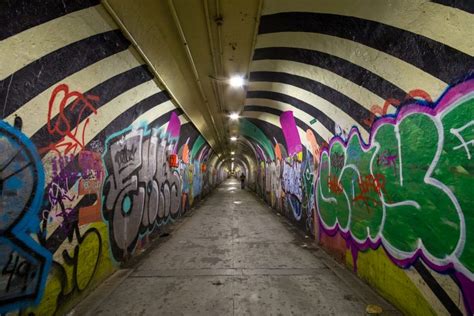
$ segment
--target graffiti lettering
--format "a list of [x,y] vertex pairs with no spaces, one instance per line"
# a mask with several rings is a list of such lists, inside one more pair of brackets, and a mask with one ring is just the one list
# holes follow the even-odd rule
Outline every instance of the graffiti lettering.
[[[164,224],[171,218],[177,217],[180,209],[181,187],[179,172],[170,168],[167,161],[166,148],[168,147],[167,140],[158,136],[158,131],[154,129],[150,131],[141,128],[133,131],[127,130],[109,140],[105,155],[105,163],[108,174],[103,191],[104,197],[104,214],[110,224],[110,238],[113,245],[113,252],[116,258],[121,258],[131,253],[136,244],[139,232],[153,230],[154,226]],[[114,159],[122,153],[127,153],[123,159]],[[128,154],[132,148],[133,154]],[[126,161],[125,165],[121,164]]]
[[11,291],[15,292],[24,293],[27,289],[31,281],[34,281],[37,272],[35,267],[29,262],[25,260],[18,255],[11,252],[8,259],[7,264],[3,267],[2,272],[2,276],[8,276],[8,280],[4,290],[6,294]]
[[68,195],[67,190],[63,188],[58,184],[53,182],[49,185],[48,194],[48,198],[50,203],[51,209],[43,211],[43,219],[47,220],[48,224],[55,222],[63,229],[67,230],[69,229],[68,225],[70,222],[70,218],[75,214],[72,214],[74,208],[67,207],[65,203],[73,201],[76,197]]
[[[368,148],[362,146],[360,135],[356,129],[352,129],[346,145],[336,138],[331,141],[329,148],[322,152],[318,178],[316,186],[316,200],[320,219],[323,227],[330,235],[339,230],[354,240],[358,247],[362,249],[382,243],[395,262],[403,266],[421,256],[434,270],[444,271],[453,267],[474,281],[474,231],[471,211],[474,207],[474,201],[465,188],[472,186],[473,177],[470,150],[473,123],[471,119],[474,115],[474,80],[469,80],[447,91],[434,109],[414,103],[403,107],[397,118],[383,117],[372,128],[372,142]],[[341,170],[327,163],[339,155],[345,156],[345,163]],[[348,154],[358,152],[358,160]],[[325,179],[339,179],[338,185],[335,181]],[[369,205],[371,212],[364,211]]]
[[[467,157],[470,161],[471,155],[469,147],[469,145],[474,145],[474,139],[470,140],[467,143],[464,138],[460,133],[467,129],[471,126],[471,132],[474,128],[474,121],[471,121],[459,128],[452,128],[450,129],[450,133],[457,137],[459,140],[461,144],[454,147],[453,146],[454,151],[462,148],[466,151]],[[467,135],[469,131],[466,131]],[[470,136],[472,137],[472,133]]]
[[302,199],[303,194],[301,184],[302,183],[301,178],[301,163],[297,161],[293,161],[291,164],[285,161],[283,167],[282,188],[286,194],[291,194],[295,196],[300,202]]
[[132,143],[132,146],[129,150],[126,145],[120,151],[115,154],[114,159],[115,163],[121,167],[134,160],[137,149]]
[[291,162],[285,161],[283,164],[282,189],[285,193],[286,199],[292,210],[295,219],[299,221],[302,217],[302,212],[301,203],[303,199],[302,181],[301,172],[301,163],[295,159]]

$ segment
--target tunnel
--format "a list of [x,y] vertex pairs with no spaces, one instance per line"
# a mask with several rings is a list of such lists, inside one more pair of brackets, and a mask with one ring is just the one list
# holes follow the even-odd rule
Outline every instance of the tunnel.
[[474,315],[474,236],[474,0],[0,0],[0,315]]

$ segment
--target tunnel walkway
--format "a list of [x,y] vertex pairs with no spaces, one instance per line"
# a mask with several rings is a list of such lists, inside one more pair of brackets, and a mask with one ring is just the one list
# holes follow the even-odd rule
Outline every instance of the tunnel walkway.
[[207,199],[171,235],[168,240],[161,243],[146,255],[114,289],[100,289],[77,307],[74,314],[82,314],[85,310],[92,315],[315,315],[363,315],[368,304],[382,305],[385,314],[398,314],[395,310],[347,270],[338,265],[325,253],[291,228],[283,217],[278,216],[248,191],[241,190],[237,179],[228,179]]

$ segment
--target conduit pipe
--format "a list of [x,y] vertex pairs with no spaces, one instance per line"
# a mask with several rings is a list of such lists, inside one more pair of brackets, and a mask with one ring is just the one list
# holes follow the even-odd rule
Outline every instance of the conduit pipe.
[[173,19],[176,26],[181,39],[184,45],[188,61],[190,64],[197,84],[201,95],[205,103],[207,111],[211,119],[219,144],[222,144],[220,137],[220,135],[213,116],[211,112],[209,107],[209,103],[203,89],[199,75],[187,41],[174,5],[173,0],[168,0],[168,2]]
[[[213,65],[214,75],[217,79],[219,77],[218,75],[219,71],[218,67],[216,63],[215,54],[214,40],[212,35],[212,31],[210,21],[209,9],[208,4],[208,0],[203,0],[204,9],[206,21],[208,38],[211,52],[211,56]],[[218,102],[220,110],[223,111],[222,102],[222,96],[217,84],[212,81],[212,85],[214,90],[214,93]]]
[[[223,61],[223,53],[221,30],[222,23],[216,23],[217,25],[218,44],[219,48],[219,57],[221,72],[222,73],[224,72]],[[220,4],[219,0],[216,0],[215,2],[216,8],[216,12],[217,18],[222,18],[220,11]]]
[[[181,108],[187,117],[191,117],[186,110],[180,103],[172,91],[163,79],[144,52],[138,44],[138,43],[127,28],[118,15],[108,2],[107,0],[102,0],[102,4],[108,13],[119,27],[126,37],[129,40],[140,56],[145,62],[153,74],[159,86],[163,87],[167,91],[171,97],[172,101],[177,107]],[[219,135],[217,134],[218,139],[216,140],[219,142]],[[217,130],[214,123],[214,128],[217,132]],[[220,144],[218,143],[215,145],[217,146]],[[213,148],[215,152],[216,148]],[[203,136],[204,134],[200,131]],[[208,139],[208,143],[210,143]]]

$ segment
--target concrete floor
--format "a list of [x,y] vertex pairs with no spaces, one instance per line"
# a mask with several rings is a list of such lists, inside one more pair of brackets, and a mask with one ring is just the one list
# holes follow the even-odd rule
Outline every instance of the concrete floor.
[[294,232],[283,217],[279,217],[250,192],[240,190],[238,180],[230,179],[224,183],[194,211],[192,216],[184,220],[165,241],[161,242],[131,269],[121,271],[73,310],[74,315],[90,314],[95,315],[364,315],[368,303],[382,306],[385,314],[399,314],[394,309],[351,273],[333,260],[310,240]]

